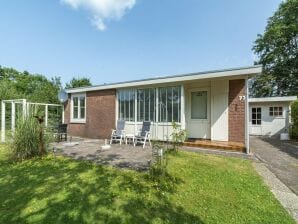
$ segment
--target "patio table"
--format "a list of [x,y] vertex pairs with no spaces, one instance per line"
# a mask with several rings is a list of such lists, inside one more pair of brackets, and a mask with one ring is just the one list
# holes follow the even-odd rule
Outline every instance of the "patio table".
[[126,134],[125,137],[125,142],[127,145],[129,141],[131,143],[134,144],[135,139],[135,135],[133,134]]

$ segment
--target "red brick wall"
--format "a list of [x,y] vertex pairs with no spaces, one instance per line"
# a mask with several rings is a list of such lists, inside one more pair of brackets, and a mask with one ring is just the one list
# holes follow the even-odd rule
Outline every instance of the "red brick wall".
[[86,123],[82,124],[76,123],[70,123],[70,99],[65,107],[65,121],[68,125],[68,131],[69,135],[91,138],[98,138],[102,139],[105,138],[109,138],[111,134],[111,129],[115,128],[115,113],[116,107],[115,103],[116,97],[116,90],[115,89],[111,90],[107,90],[87,92],[86,97]]
[[229,141],[245,143],[245,100],[240,100],[239,96],[245,96],[246,89],[245,86],[245,81],[244,79],[241,79],[237,80],[230,80],[229,83],[229,137]]

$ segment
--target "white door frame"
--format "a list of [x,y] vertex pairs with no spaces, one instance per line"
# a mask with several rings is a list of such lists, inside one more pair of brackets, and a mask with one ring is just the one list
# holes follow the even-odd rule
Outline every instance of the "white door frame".
[[[210,139],[211,137],[211,128],[210,124],[211,116],[210,110],[211,106],[210,104],[211,100],[210,95],[210,87],[201,87],[199,88],[193,88],[189,89],[187,95],[188,95],[187,116],[187,128],[188,134],[190,138],[201,138]],[[191,116],[191,106],[192,108],[191,101],[191,94],[192,92],[196,92],[199,91],[207,91],[207,119],[192,119]]]
[[[263,130],[262,132],[263,115],[263,107],[260,105],[254,105],[249,108],[250,112],[249,110],[250,122],[250,133],[253,135],[262,135]],[[252,116],[252,109],[255,108],[257,110],[259,107],[261,110],[261,124],[253,124],[252,119],[253,119]]]

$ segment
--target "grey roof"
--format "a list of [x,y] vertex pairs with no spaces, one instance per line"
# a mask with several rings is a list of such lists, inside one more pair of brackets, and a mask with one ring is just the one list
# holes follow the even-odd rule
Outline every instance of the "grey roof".
[[165,76],[161,76],[149,78],[134,80],[118,82],[111,83],[107,83],[85,87],[81,87],[69,89],[66,90],[66,92],[79,92],[81,91],[90,89],[91,91],[96,88],[105,87],[124,84],[128,85],[131,83],[136,83],[140,82],[149,81],[160,80],[161,82],[165,79],[184,77],[201,75],[205,75],[215,73],[227,72],[231,71],[244,70],[249,69],[260,68],[263,66],[259,65],[253,65],[255,66],[238,67],[234,68],[230,68],[217,70],[213,70],[198,72],[182,74],[173,75]]

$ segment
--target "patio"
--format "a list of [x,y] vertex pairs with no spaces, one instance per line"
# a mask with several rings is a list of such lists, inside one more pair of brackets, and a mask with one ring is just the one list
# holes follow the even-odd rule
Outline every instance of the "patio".
[[149,166],[152,156],[152,152],[151,148],[149,144],[143,149],[141,145],[135,147],[130,144],[122,144],[122,145],[115,143],[111,145],[111,148],[107,149],[102,149],[101,146],[104,145],[104,140],[92,139],[73,138],[71,141],[66,142],[54,143],[53,146],[57,149],[56,152],[57,155],[61,155],[69,157],[76,159],[87,160],[100,164],[113,166],[121,168],[128,168],[136,170],[148,170]]

